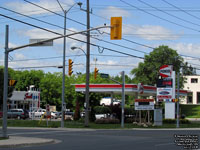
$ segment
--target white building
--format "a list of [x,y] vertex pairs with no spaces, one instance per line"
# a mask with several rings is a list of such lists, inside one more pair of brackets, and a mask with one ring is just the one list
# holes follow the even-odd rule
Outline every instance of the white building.
[[19,108],[26,109],[30,111],[35,110],[39,108],[40,108],[40,91],[33,90],[33,87],[30,86],[30,90],[26,91],[13,91],[12,95],[9,99],[8,108]]
[[185,76],[186,80],[186,83],[184,83],[184,90],[187,90],[192,92],[189,92],[187,98],[185,99],[180,103],[185,104],[200,104],[200,76],[198,75],[191,75],[189,76]]

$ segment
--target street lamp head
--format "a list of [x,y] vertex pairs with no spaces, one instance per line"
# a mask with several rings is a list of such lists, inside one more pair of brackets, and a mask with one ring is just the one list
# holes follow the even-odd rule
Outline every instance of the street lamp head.
[[80,7],[81,9],[82,4],[83,3],[79,2],[77,3]]
[[77,49],[79,48],[74,46],[70,48],[73,50]]

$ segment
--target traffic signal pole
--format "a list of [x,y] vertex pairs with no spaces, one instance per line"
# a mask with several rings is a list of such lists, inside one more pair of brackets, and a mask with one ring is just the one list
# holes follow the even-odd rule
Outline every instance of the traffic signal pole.
[[6,138],[8,137],[7,132],[7,106],[8,90],[8,58],[9,50],[8,52],[9,47],[8,49],[9,33],[9,27],[10,26],[6,25],[6,29],[5,42],[5,49],[4,64],[4,85],[3,100],[3,127],[2,125],[3,129],[3,137]]

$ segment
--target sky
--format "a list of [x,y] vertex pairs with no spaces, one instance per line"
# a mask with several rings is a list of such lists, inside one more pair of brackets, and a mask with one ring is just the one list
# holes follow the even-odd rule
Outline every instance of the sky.
[[[175,50],[184,58],[184,60],[194,67],[199,68],[200,52],[199,36],[200,28],[200,0],[194,0],[133,0],[90,0],[90,24],[91,28],[99,27],[105,25],[110,26],[110,17],[117,17],[122,16],[122,40],[110,40],[110,29],[106,28],[98,30],[91,31],[90,64],[90,72],[93,72],[95,67],[99,68],[99,73],[106,73],[112,76],[119,75],[121,71],[125,71],[125,74],[130,75],[131,70],[137,67],[139,62],[143,62],[144,55],[148,55],[155,48],[161,45],[166,45]],[[86,4],[86,0],[59,0],[59,4],[56,0],[29,0],[28,2],[23,0],[0,0],[0,65],[4,65],[5,30],[5,26],[9,24],[9,48],[12,48],[23,45],[28,44],[30,39],[44,39],[56,37],[64,32],[64,14],[62,9],[68,11],[66,24],[67,28],[66,34],[86,30]],[[32,70],[30,69],[42,70],[45,72],[63,72],[57,67],[62,65],[63,61],[63,39],[53,41],[53,46],[41,47],[40,46],[23,48],[9,53],[9,67],[18,70]],[[66,40],[66,65],[68,65],[68,59],[73,59],[73,74],[85,73],[86,67],[86,58],[85,54],[86,50],[86,36],[78,34],[71,37],[79,40],[79,41],[68,38]],[[17,21],[1,16],[2,15],[6,16],[19,20]],[[72,46],[79,47],[79,49],[71,50]],[[77,3],[79,2],[83,3],[81,9]],[[38,28],[39,27],[53,32],[48,32]],[[69,72],[66,66],[66,74]],[[29,25],[32,23],[35,27]],[[42,9],[41,7],[45,8],[46,10]],[[25,22],[25,24],[19,21]]]

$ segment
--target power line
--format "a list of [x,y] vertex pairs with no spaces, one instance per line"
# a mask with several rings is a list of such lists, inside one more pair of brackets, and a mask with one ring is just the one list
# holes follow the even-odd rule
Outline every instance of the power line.
[[128,5],[137,9],[150,15],[160,19],[164,21],[168,22],[172,24],[174,24],[178,26],[183,27],[183,28],[195,31],[200,32],[199,30],[189,27],[176,23],[169,20],[156,15],[148,12],[149,11],[144,10],[129,3],[123,0],[119,0],[122,2]]
[[[33,3],[26,0],[23,1],[25,1],[40,8],[55,14],[64,18],[64,16],[54,12],[48,9]],[[122,39],[132,43],[135,44],[146,47],[154,49],[153,47],[149,46],[136,42],[123,38]],[[71,21],[75,22],[84,26],[85,26],[87,25],[80,22],[67,17],[67,19],[71,20]],[[104,32],[105,33],[109,35],[110,35],[110,33]]]
[[[29,23],[27,23],[23,21],[16,19],[15,19],[11,17],[6,16],[2,14],[0,14],[0,16],[2,16],[8,18],[12,20],[19,21],[17,22],[23,23],[27,25],[32,26],[36,28],[40,28],[39,29],[47,31],[58,35],[63,35],[56,32],[43,28]],[[90,43],[90,45],[94,46],[99,48],[100,47],[109,51],[110,51],[122,54],[129,56],[135,57],[136,58],[143,59],[145,58],[141,57],[130,54],[123,52],[118,51],[113,49],[104,47],[94,44]],[[87,42],[77,39],[70,37],[67,38],[73,39],[77,41],[84,42],[82,43],[87,43]]]
[[190,16],[191,16],[197,19],[200,19],[200,18],[192,14],[187,12],[187,11],[180,8],[166,1],[167,0],[162,0],[162,1],[175,8],[189,15]]
[[[29,18],[45,23],[50,25],[58,27],[63,29],[63,27],[47,22],[39,19],[37,19],[33,17],[28,16],[17,12],[3,7],[0,7],[0,8],[10,11],[14,13],[16,13],[20,15],[22,15]],[[147,53],[139,50],[134,49],[124,46],[110,42],[96,38],[94,38],[101,41],[106,42],[110,44],[114,44],[114,45],[129,49],[133,49],[132,50],[144,53]],[[56,32],[46,29],[36,26],[33,27],[39,28],[43,30],[45,30],[52,33],[61,35],[63,35]],[[19,20],[12,18],[14,21],[18,21],[25,24],[33,26],[33,25]],[[74,38],[68,37],[74,40],[76,40],[82,42],[84,41],[82,41]],[[192,56],[182,55],[183,56],[187,57],[191,57],[193,58]],[[75,31],[67,29],[68,31],[75,32]],[[100,47],[101,46],[93,45],[94,46]],[[7,17],[7,18],[11,19],[11,17]],[[152,48],[154,47],[149,47]],[[200,59],[200,58],[196,58],[199,59]],[[108,32],[107,34],[109,34]],[[4,16],[5,18],[5,15]]]
[[[43,57],[39,58],[27,59],[19,59],[8,61],[11,62],[15,62],[26,61],[39,60],[52,59],[56,59],[63,58],[63,56],[59,56],[55,57]],[[106,57],[119,57],[126,58],[130,56],[125,56],[113,55],[109,55],[95,54],[91,54],[91,56]],[[65,57],[74,57],[78,56],[79,57],[84,56],[85,58],[85,54],[82,54],[78,55],[69,55]],[[4,60],[0,60],[2,63],[3,61]]]
[[[11,68],[14,69],[27,69],[42,68],[57,68],[61,66],[62,65],[48,65],[44,66],[29,66],[23,67]],[[135,64],[131,65],[123,64],[117,65],[119,64],[89,64],[92,66],[96,66],[94,65],[101,66],[116,66],[127,67],[131,67],[135,66]],[[80,63],[78,64],[73,64],[73,66],[76,66],[85,65]],[[69,65],[64,65],[67,66]]]
[[169,13],[157,8],[158,7],[155,7],[141,0],[137,0],[140,2],[155,9],[161,12],[173,17],[180,20],[194,25],[199,26],[200,26],[200,25],[192,22],[184,19],[176,16],[172,14]]
[[[64,29],[64,28],[55,24],[50,23],[36,18],[32,17],[29,16],[15,11],[2,7],[0,7],[1,8],[5,10],[10,11],[17,14],[24,16],[37,21],[48,24],[49,25],[51,25],[59,28]],[[117,44],[107,41],[97,38],[93,37],[91,37],[97,40],[102,41],[106,43],[111,44],[116,46],[120,46],[120,47],[128,49],[139,52],[146,54],[148,54],[146,52],[132,48],[118,44]],[[65,29],[72,32],[76,32],[76,31],[68,29]]]
[[[23,0],[26,2],[38,7],[45,10],[57,15],[64,18],[64,16],[60,14],[45,8],[41,6],[31,2],[27,0]],[[86,26],[86,24],[82,23],[68,17],[65,18],[71,21],[75,22],[84,26]]]

